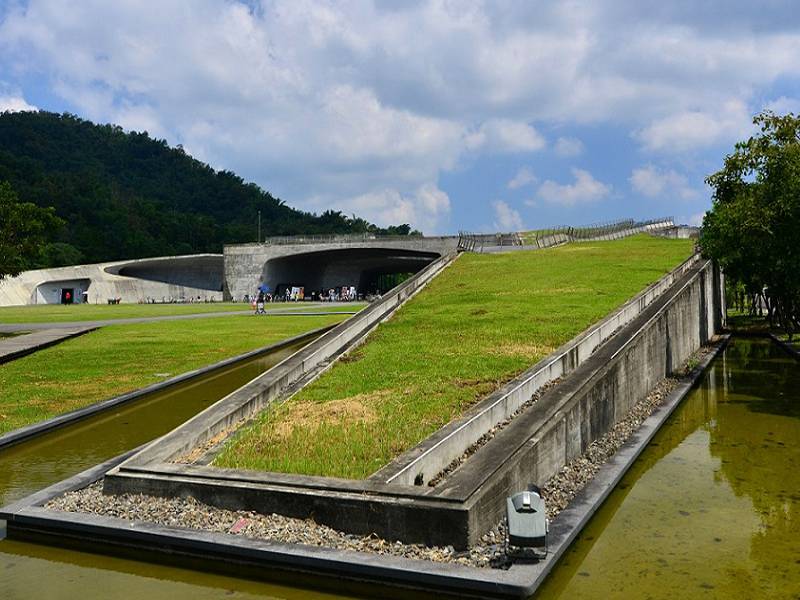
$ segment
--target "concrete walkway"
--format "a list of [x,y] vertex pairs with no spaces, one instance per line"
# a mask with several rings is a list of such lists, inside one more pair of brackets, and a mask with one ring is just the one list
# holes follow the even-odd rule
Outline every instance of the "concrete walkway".
[[[0,341],[0,364],[7,362],[63,341],[106,326],[162,321],[183,320],[214,317],[233,316],[255,316],[252,310],[233,311],[118,319],[38,323],[0,323],[0,333],[34,332]],[[359,311],[328,311],[308,312],[307,308],[316,308],[326,304],[315,303],[311,305],[291,305],[268,309],[264,316],[274,315],[295,316],[320,316],[333,314],[352,315]]]
[[[94,325],[82,325],[78,326],[45,329],[26,335],[0,340],[0,364],[7,362],[71,338],[79,336],[99,328]],[[26,325],[23,331],[29,329]]]
[[[19,323],[0,323],[0,333],[14,333],[55,329],[72,329],[80,327],[87,327],[95,329],[103,326],[131,324],[160,321],[182,320],[214,317],[235,316],[254,316],[254,312],[250,310],[215,312],[178,315],[172,315],[118,319],[92,320],[65,322]],[[356,314],[357,310],[349,311],[321,311],[309,312],[308,309],[325,306],[325,303],[292,305],[279,308],[271,308],[266,310],[266,315],[305,316],[321,316],[333,314],[349,315]]]

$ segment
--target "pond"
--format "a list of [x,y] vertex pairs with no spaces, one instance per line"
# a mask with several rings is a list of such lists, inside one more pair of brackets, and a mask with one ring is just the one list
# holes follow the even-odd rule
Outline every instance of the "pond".
[[733,599],[772,598],[800,598],[800,368],[797,361],[767,339],[734,337],[700,383],[686,398],[609,497],[536,594],[536,599],[631,598],[718,598]]
[[[797,362],[766,339],[734,338],[633,466],[537,593],[536,599],[751,598],[800,598],[800,368]],[[91,600],[105,598],[343,598],[339,595],[308,591],[306,581],[286,579],[282,584],[254,581],[241,577],[220,575],[3,539],[0,543],[0,597],[4,599],[73,598]],[[100,456],[87,448],[87,467],[124,449],[109,449]],[[6,475],[5,485],[14,487],[19,480]],[[21,490],[5,489],[6,498],[19,495]],[[158,413],[148,412],[143,419],[158,421]],[[122,417],[122,431],[129,427],[129,416]],[[123,443],[128,447],[142,442],[131,439]]]

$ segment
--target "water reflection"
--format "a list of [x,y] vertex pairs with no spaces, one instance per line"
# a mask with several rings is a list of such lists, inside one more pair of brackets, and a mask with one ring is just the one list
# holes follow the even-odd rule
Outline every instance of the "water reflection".
[[239,577],[232,571],[229,576],[209,573],[201,569],[193,570],[169,566],[7,540],[0,543],[0,597],[6,600],[57,599],[62,600],[167,598],[171,600],[250,599],[271,599],[296,600],[310,598],[330,600],[342,600],[342,596],[300,588],[296,588]]
[[8,504],[165,434],[226,395],[259,375],[307,344],[309,340],[303,340],[215,371],[106,412],[101,413],[45,435],[0,451],[0,507]]
[[[208,572],[207,568],[189,569],[4,539],[5,523],[0,521],[0,600],[67,599],[83,600],[159,598],[179,599],[244,598],[277,598],[290,599],[309,598],[342,599],[339,595],[310,591],[308,577],[296,581],[283,575],[284,585],[242,577],[229,566],[223,575]],[[124,452],[167,432],[219,399],[290,355],[310,340],[306,340],[235,365],[127,405],[0,452],[0,507]],[[281,574],[275,574],[274,581],[281,581]]]
[[795,361],[764,339],[734,339],[709,371],[702,385],[690,394],[620,484],[535,597],[539,598],[800,598],[800,426],[799,411],[800,369]]

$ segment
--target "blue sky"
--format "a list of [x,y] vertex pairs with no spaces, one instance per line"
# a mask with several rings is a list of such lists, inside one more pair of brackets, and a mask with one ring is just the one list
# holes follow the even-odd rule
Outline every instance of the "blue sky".
[[232,170],[295,207],[319,213],[330,208],[383,225],[406,222],[428,234],[525,230],[561,224],[579,225],[614,219],[674,216],[677,222],[697,224],[710,206],[710,192],[703,179],[718,169],[735,144],[753,134],[752,117],[763,110],[800,113],[800,11],[789,1],[674,0],[670,2],[580,0],[559,2],[442,0],[331,1],[135,0],[0,0],[0,110],[42,110],[71,113],[98,123],[114,123],[184,147],[187,152],[215,168]]

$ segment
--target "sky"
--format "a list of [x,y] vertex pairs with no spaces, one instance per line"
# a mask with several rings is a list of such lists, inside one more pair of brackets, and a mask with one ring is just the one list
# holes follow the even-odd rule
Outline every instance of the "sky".
[[218,170],[230,170],[296,208],[317,213],[332,209],[382,225],[407,223],[428,235],[529,230],[565,224],[576,226],[627,218],[639,220],[671,216],[679,223],[699,224],[712,199],[705,178],[720,169],[736,143],[756,133],[751,119],[763,110],[800,113],[800,10],[790,0],[674,0],[654,3],[637,0],[494,1],[450,0],[265,1],[205,0],[0,0],[0,111],[39,110],[73,114],[96,123],[111,123],[167,141]]

